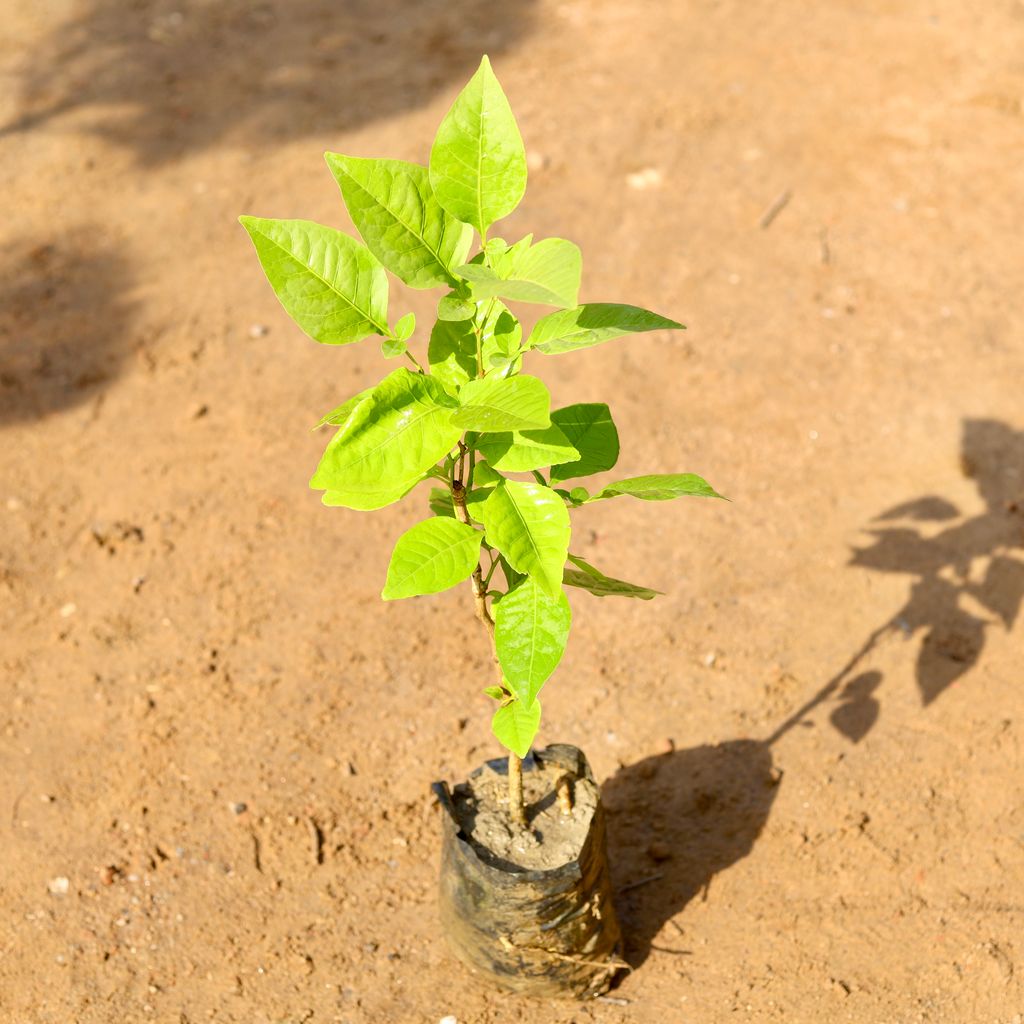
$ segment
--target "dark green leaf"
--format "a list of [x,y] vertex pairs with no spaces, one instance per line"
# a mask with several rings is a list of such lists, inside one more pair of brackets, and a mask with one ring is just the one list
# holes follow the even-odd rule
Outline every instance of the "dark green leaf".
[[607,405],[602,403],[582,403],[555,410],[551,415],[551,421],[561,429],[570,443],[579,452],[580,460],[556,466],[552,469],[551,478],[553,482],[590,475],[613,468],[619,455],[619,440],[616,428]]

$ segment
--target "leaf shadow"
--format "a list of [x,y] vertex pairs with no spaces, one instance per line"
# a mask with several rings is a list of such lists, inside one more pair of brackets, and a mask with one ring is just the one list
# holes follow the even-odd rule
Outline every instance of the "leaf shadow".
[[23,132],[73,115],[72,124],[131,151],[142,166],[160,165],[225,143],[276,145],[312,134],[324,142],[367,124],[421,106],[467,80],[485,51],[497,56],[514,46],[533,29],[535,0],[482,4],[473,0],[225,0],[213,4],[197,0],[89,0],[24,56],[17,73],[18,115],[0,130],[0,136]]
[[41,419],[95,398],[121,372],[127,353],[127,328],[134,315],[134,305],[125,295],[133,280],[127,259],[96,241],[96,231],[84,228],[55,235],[52,240],[22,239],[7,245],[0,269],[0,427]]
[[923,708],[928,706],[980,662],[991,630],[1014,631],[1024,600],[1024,431],[993,419],[966,419],[961,427],[960,471],[974,482],[984,507],[977,513],[965,514],[950,500],[933,494],[905,501],[879,514],[867,530],[871,543],[853,550],[849,566],[911,577],[908,599],[895,614],[877,627],[845,664],[810,700],[780,725],[767,741],[773,743],[797,724],[805,724],[810,713],[840,692],[838,705],[830,715],[831,724],[854,743],[864,738],[880,717],[881,703],[874,694],[884,681],[877,669],[848,680],[849,674],[864,664],[884,637],[895,634],[918,641],[914,676]]

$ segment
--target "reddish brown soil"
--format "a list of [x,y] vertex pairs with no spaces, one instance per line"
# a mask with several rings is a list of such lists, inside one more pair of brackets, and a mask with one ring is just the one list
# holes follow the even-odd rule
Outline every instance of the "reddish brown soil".
[[[1014,0],[756,2],[278,0],[6,0],[0,37],[0,186],[4,195],[0,287],[0,1020],[21,1024],[391,1022],[717,1022],[1019,1024],[1024,1013],[1024,688],[1020,610],[1024,572],[1024,5]],[[423,160],[439,117],[487,49],[518,113],[535,172],[506,234],[568,235],[584,248],[586,300],[633,301],[686,320],[686,335],[640,337],[541,364],[558,402],[609,400],[622,431],[621,472],[700,471],[734,501],[648,505],[623,498],[579,513],[575,550],[607,571],[668,592],[653,604],[573,597],[577,626],[561,671],[545,692],[542,740],[580,744],[603,782],[631,974],[605,1003],[525,1003],[483,989],[447,954],[434,925],[438,819],[427,784],[460,777],[489,755],[486,648],[465,593],[385,605],[377,599],[394,537],[423,514],[416,498],[375,515],[323,509],[305,486],[324,439],[308,426],[382,371],[374,343],[340,351],[308,342],[281,313],[234,218],[243,212],[347,223],[322,150]],[[395,304],[428,319],[431,297],[396,290]]]

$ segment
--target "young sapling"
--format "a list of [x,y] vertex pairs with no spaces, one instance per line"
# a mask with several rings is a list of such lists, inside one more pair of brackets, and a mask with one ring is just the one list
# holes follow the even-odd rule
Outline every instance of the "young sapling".
[[[365,159],[330,152],[325,155],[362,243],[341,231],[308,221],[241,217],[269,281],[287,312],[310,337],[323,344],[346,345],[377,335],[385,359],[405,357],[412,368],[400,367],[324,416],[318,424],[336,427],[310,483],[326,505],[365,511],[391,506],[428,478],[438,484],[429,494],[430,517],[412,526],[396,541],[381,597],[388,600],[438,593],[469,579],[477,617],[486,629],[495,666],[495,682],[483,692],[496,703],[491,728],[508,755],[509,812],[516,823],[525,822],[521,760],[530,749],[541,719],[539,693],[563,656],[572,618],[565,585],[599,595],[652,599],[657,591],[614,579],[570,552],[570,513],[621,495],[656,502],[688,495],[719,497],[703,478],[687,473],[637,476],[619,480],[592,493],[576,481],[613,469],[619,456],[619,436],[606,403],[579,403],[552,410],[549,390],[538,376],[524,372],[524,359],[572,353],[637,332],[683,329],[678,322],[632,305],[579,302],[581,252],[570,240],[527,236],[511,244],[489,231],[516,208],[526,191],[527,165],[521,132],[486,56],[441,123],[426,166],[390,159]],[[414,289],[443,288],[425,352],[414,354],[415,316],[408,312],[389,327],[387,270]],[[507,303],[554,307],[527,334]]]

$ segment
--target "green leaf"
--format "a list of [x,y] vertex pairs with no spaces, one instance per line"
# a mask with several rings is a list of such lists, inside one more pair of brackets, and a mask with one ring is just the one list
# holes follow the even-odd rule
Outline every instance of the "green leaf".
[[562,430],[569,442],[579,453],[579,460],[553,466],[551,476],[552,482],[590,475],[613,468],[617,461],[619,453],[619,440],[616,428],[607,405],[602,403],[580,403],[552,411],[551,421]]
[[528,753],[539,728],[541,716],[541,705],[539,700],[535,700],[531,706],[526,708],[520,700],[512,700],[499,707],[492,719],[492,732],[501,744],[521,758],[525,758]]
[[244,216],[239,220],[249,234],[267,278],[285,309],[305,333],[318,342],[338,345],[356,342],[372,334],[387,335],[388,284],[384,270],[373,255],[355,239],[337,230],[304,220],[276,220]]
[[360,404],[371,396],[374,389],[369,388],[352,397],[330,412],[324,415],[312,429],[316,430],[320,427],[328,424],[342,427],[347,425]]
[[[401,368],[392,372],[372,391],[369,402],[358,406],[354,417],[330,442],[310,483],[311,487],[340,494],[339,505],[356,495],[367,495],[366,499],[347,507],[381,507],[397,499],[383,500],[386,496],[404,494],[455,446],[461,431],[451,423],[451,414],[456,403],[444,390],[440,382],[429,376]],[[365,501],[378,500],[380,504],[365,505]]]
[[558,311],[542,318],[536,323],[528,341],[528,346],[546,354],[558,354],[593,346],[608,340],[632,333],[685,328],[682,324],[635,306],[606,303],[595,303]]
[[424,521],[414,526],[400,537],[392,555],[382,596],[385,601],[435,593],[445,590],[468,578],[478,564],[480,547],[483,537],[479,531],[458,521],[441,517]]
[[580,458],[580,454],[571,444],[561,429],[552,422],[550,426],[541,430],[493,433],[483,435],[477,445],[477,450],[482,453],[490,465],[504,472],[524,472],[569,462]]
[[495,603],[495,642],[502,671],[510,689],[529,708],[541,688],[556,668],[565,650],[571,624],[571,609],[563,592],[554,600],[533,579],[529,578]]
[[412,335],[415,329],[416,319],[415,314],[410,312],[399,319],[393,330],[394,339],[401,341],[407,341]]
[[606,576],[581,558],[570,554],[567,559],[580,569],[576,570],[566,568],[564,572],[564,584],[584,589],[599,597],[608,596],[622,596],[650,600],[662,592],[632,584]]
[[437,310],[439,320],[446,321],[462,321],[471,320],[476,312],[476,306],[474,302],[463,298],[453,292],[444,296],[439,300]]
[[483,238],[492,223],[506,216],[516,208],[526,189],[527,170],[524,146],[512,110],[485,55],[478,70],[460,94],[440,125],[431,150],[429,165],[430,182],[440,205],[459,220],[474,226]]
[[408,285],[418,288],[450,285],[454,280],[449,268],[465,261],[472,239],[470,228],[446,213],[433,194],[427,168],[397,160],[355,158],[328,152],[324,156],[340,188],[351,218],[370,250],[382,264]]
[[[440,321],[433,328],[428,348],[428,359],[432,374],[441,380],[450,393],[455,394],[466,383],[477,376],[477,341],[472,320],[460,321]],[[491,354],[518,349],[522,336],[522,328],[518,321],[502,303],[496,301],[482,328],[482,352],[486,365]]]
[[722,498],[704,479],[694,474],[654,474],[625,479],[609,485],[588,500],[595,501],[609,498],[619,495],[628,495],[645,500],[668,500],[684,496],[696,496]]
[[505,690],[498,686],[489,686],[484,689],[482,693],[495,700],[504,700],[506,696]]
[[483,487],[487,487],[495,485],[499,483],[504,479],[501,474],[496,471],[489,465],[485,462],[482,463],[478,462],[475,467],[474,474],[474,483],[479,486]]
[[566,558],[570,533],[569,514],[562,499],[549,488],[540,484],[505,480],[496,487],[481,508],[481,518],[485,527],[487,543],[498,549],[516,571],[532,576],[549,596],[556,599],[560,591],[563,567]]
[[550,425],[550,394],[540,378],[523,375],[511,377],[489,377],[479,380],[472,380],[464,384],[459,394],[460,408],[452,416],[452,423],[462,428],[487,432],[540,429]]
[[322,497],[322,505],[329,507],[344,507],[352,510],[365,511],[376,510],[394,503],[406,496],[425,477],[419,476],[392,487],[386,487],[374,490],[359,490],[327,489]]
[[388,359],[399,357],[408,351],[408,345],[404,340],[392,339],[387,339],[382,342],[381,349],[382,355]]
[[582,262],[579,248],[573,243],[564,239],[548,238],[521,250],[509,262],[509,278],[502,277],[496,270],[481,265],[469,264],[458,267],[455,272],[470,283],[474,297],[479,300],[497,295],[508,300],[567,307],[576,305],[580,283]]

